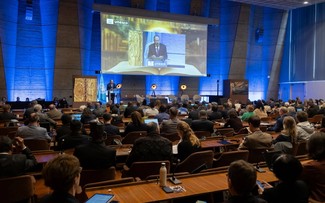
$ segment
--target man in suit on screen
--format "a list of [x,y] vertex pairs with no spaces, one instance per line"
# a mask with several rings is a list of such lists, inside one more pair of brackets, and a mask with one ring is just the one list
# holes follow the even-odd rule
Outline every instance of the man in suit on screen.
[[154,38],[154,44],[153,42],[150,46],[149,44],[148,58],[151,59],[155,60],[157,59],[162,60],[166,60],[167,58],[167,49],[165,44],[160,43],[160,37],[157,35],[155,35]]

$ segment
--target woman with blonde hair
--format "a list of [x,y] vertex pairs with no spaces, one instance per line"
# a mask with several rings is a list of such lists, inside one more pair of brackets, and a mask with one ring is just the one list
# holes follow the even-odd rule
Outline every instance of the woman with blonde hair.
[[181,161],[185,159],[191,154],[197,151],[200,147],[200,142],[193,131],[187,123],[183,121],[180,121],[177,125],[177,131],[181,139],[181,141],[178,145],[177,147],[178,151],[178,158]]
[[289,142],[293,144],[296,142],[297,136],[297,131],[296,122],[294,118],[290,116],[286,116],[283,121],[283,127],[284,129],[282,130],[280,135],[274,140],[273,139],[273,144],[277,143],[278,142]]

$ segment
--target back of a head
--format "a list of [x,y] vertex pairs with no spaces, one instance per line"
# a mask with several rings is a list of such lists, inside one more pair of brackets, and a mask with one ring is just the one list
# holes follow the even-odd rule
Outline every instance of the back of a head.
[[42,106],[39,104],[35,104],[34,106],[34,110],[37,112],[41,111],[42,110]]
[[255,168],[249,163],[243,160],[239,160],[231,163],[228,170],[228,177],[231,182],[232,188],[240,195],[244,195],[248,194],[252,191],[256,184],[256,181],[257,177]]
[[325,133],[323,132],[315,132],[309,139],[307,143],[307,149],[309,157],[315,160],[316,160],[320,161],[325,159]]
[[49,110],[51,110],[55,109],[55,105],[54,104],[50,104],[49,106]]
[[170,116],[175,117],[178,115],[178,109],[175,107],[171,107],[169,110],[169,112]]
[[40,118],[39,117],[36,113],[32,113],[30,116],[29,121],[29,123],[32,123],[39,122]]
[[161,113],[165,113],[167,109],[166,105],[164,104],[162,104],[159,108],[159,112]]
[[75,183],[75,178],[80,175],[81,171],[79,160],[74,156],[66,154],[62,154],[64,155],[60,155],[53,159],[48,162],[43,169],[42,174],[44,179],[45,185],[51,188],[52,190],[56,191],[60,191],[66,193],[72,188]]
[[282,181],[285,182],[293,182],[297,180],[300,175],[302,171],[302,166],[299,160],[293,156],[288,154],[282,154],[284,155],[280,155],[275,161],[273,165],[273,171],[277,178]]
[[0,136],[0,153],[7,152],[8,152],[12,150],[12,141],[9,137],[5,136]]
[[159,133],[159,129],[157,123],[153,122],[149,122],[147,125],[148,127],[147,131],[149,135],[152,134]]
[[112,117],[113,116],[109,113],[105,113],[103,116],[104,121],[110,121]]
[[81,131],[82,125],[82,123],[80,121],[76,120],[72,120],[70,124],[70,130],[73,132],[77,132]]
[[2,107],[4,112],[9,112],[11,108],[12,107],[8,104],[6,104]]
[[296,113],[296,117],[299,123],[300,122],[304,122],[308,120],[308,114],[304,111],[300,111]]
[[207,118],[207,112],[205,110],[201,110],[200,112],[199,110],[199,117],[202,118]]
[[98,122],[91,122],[90,125],[90,135],[93,139],[95,141],[103,141],[101,140],[106,139],[106,132],[104,130],[104,125],[102,123]]
[[258,128],[260,125],[261,120],[260,119],[259,117],[254,115],[255,116],[251,116],[248,120],[248,122],[250,125],[251,123],[254,128]]
[[153,101],[149,103],[149,107],[152,108],[156,107],[155,106],[155,103]]
[[292,129],[296,127],[296,123],[294,118],[290,116],[286,116],[283,121],[284,128],[287,129]]
[[253,112],[254,110],[254,106],[252,105],[247,105],[246,109],[247,109],[248,112]]
[[237,113],[235,109],[230,109],[228,112],[228,116],[231,118],[236,118],[237,117]]
[[135,111],[131,113],[131,119],[133,124],[136,125],[140,125],[142,122],[142,118],[141,114],[137,111]]
[[67,125],[71,123],[72,119],[72,116],[68,114],[64,114],[61,116],[61,120],[63,125]]
[[284,114],[288,113],[288,111],[286,107],[281,107],[279,111],[283,113]]

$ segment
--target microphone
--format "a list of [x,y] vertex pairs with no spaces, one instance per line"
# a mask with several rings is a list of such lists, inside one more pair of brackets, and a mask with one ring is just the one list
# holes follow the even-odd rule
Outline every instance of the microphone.
[[169,178],[169,181],[176,185],[179,184],[183,183],[175,177],[175,173],[179,163],[180,163],[180,159],[177,159],[177,162],[175,167],[174,168],[172,175],[173,176]]
[[60,154],[64,154],[64,150],[63,146],[65,141],[64,137],[62,140],[61,138],[60,149]]

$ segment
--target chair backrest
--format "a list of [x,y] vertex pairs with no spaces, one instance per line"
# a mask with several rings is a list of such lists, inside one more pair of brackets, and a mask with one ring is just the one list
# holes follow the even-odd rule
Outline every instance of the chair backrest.
[[194,131],[194,132],[197,137],[198,138],[200,139],[204,139],[208,137],[211,137],[211,133],[208,131]]
[[318,115],[314,115],[312,118],[308,118],[308,120],[309,122],[314,124],[321,123],[323,116],[323,114],[316,114]]
[[135,140],[141,137],[145,137],[147,134],[147,132],[145,131],[133,131],[135,132],[131,132],[126,135],[122,140],[122,144],[134,144]]
[[274,150],[276,151],[280,151],[287,154],[292,154],[293,152],[293,147],[292,143],[283,141],[281,142],[277,142],[274,146]]
[[80,184],[82,187],[87,184],[102,181],[113,180],[115,179],[116,171],[116,170],[114,166],[111,167],[106,169],[83,169],[81,173]]
[[170,161],[166,160],[162,160],[164,161],[151,161],[135,162],[131,165],[130,170],[126,171],[123,171],[122,176],[122,178],[127,177],[139,178],[142,180],[146,179],[149,176],[154,175],[158,175],[160,170],[161,164],[162,163],[166,163],[167,173],[169,173],[170,169]]
[[213,164],[213,160],[214,154],[212,150],[208,150],[206,151],[201,151],[193,153],[180,163],[175,170],[177,172],[186,172],[193,173],[200,172],[200,170],[202,170],[206,168],[211,168]]
[[238,160],[242,160],[246,161],[248,160],[249,152],[248,150],[239,150],[237,151],[232,151],[224,152],[220,155],[218,159],[214,161],[213,166],[213,167],[217,167],[228,166],[234,161]]
[[258,164],[259,162],[263,162],[264,160],[263,153],[268,150],[271,151],[272,149],[265,148],[262,148],[258,149],[249,149],[249,153],[248,162],[254,164]]
[[298,142],[293,144],[292,153],[295,156],[305,155],[308,154],[307,150],[306,146],[307,148],[307,141],[300,141]]
[[50,146],[47,140],[30,140],[26,139],[28,140],[24,140],[25,145],[32,151],[43,150],[49,150],[50,148]]
[[105,144],[108,145],[117,145],[119,144],[117,143],[122,141],[122,137],[119,135],[109,135],[105,141]]
[[13,132],[17,132],[18,128],[17,126],[12,126],[14,127],[10,126],[12,127],[0,127],[0,136],[6,136],[9,134],[7,133]]
[[12,177],[8,178],[0,179],[1,202],[7,203],[12,202],[34,202],[34,186],[35,180],[33,176],[28,175],[24,175],[22,176]]
[[216,133],[218,134],[219,132],[219,134],[224,136],[229,137],[233,136],[235,131],[234,130],[233,128],[218,128]]
[[248,131],[246,127],[245,127],[243,128],[242,128],[237,132],[234,134],[248,134]]
[[175,142],[180,140],[180,138],[177,132],[173,133],[169,133],[167,134],[165,133],[161,133],[161,136],[165,138],[166,138],[172,142]]

